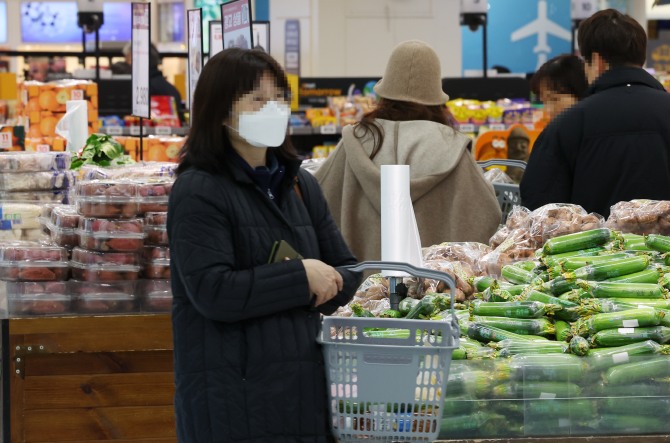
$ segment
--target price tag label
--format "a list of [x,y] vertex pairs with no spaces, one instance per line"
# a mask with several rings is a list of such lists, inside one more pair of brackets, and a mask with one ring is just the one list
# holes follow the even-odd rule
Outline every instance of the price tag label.
[[466,133],[474,133],[475,131],[475,125],[473,124],[461,124],[459,127],[460,131]]
[[131,126],[130,129],[130,134],[134,136],[139,136],[141,133],[141,127],[139,126]]
[[49,152],[50,150],[50,146],[47,144],[39,144],[37,145],[36,146],[36,152]]
[[12,134],[8,132],[0,132],[0,149],[11,149],[12,145]]
[[535,125],[531,123],[527,124],[525,124],[525,127],[530,130],[535,130]]
[[71,91],[71,100],[84,100],[84,91],[79,89],[75,89]]
[[597,8],[597,4],[598,0],[571,0],[571,16],[572,20],[583,20],[588,18],[596,12]]
[[504,131],[506,130],[506,126],[504,124],[500,123],[495,123],[490,125],[490,129],[494,131]]
[[155,129],[155,134],[158,135],[171,135],[172,133],[172,129],[171,127],[163,126],[156,126]]
[[337,126],[333,125],[325,125],[320,127],[320,134],[328,134],[332,135],[333,134],[337,134]]
[[122,135],[123,131],[123,128],[120,126],[109,126],[105,128],[108,135]]

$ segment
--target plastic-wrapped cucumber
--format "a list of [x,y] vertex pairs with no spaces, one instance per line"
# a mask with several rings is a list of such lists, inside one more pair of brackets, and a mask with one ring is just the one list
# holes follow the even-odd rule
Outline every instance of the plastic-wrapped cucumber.
[[[441,294],[427,294],[420,301],[412,306],[405,316],[408,319],[417,319],[421,316],[430,316],[449,307],[449,299],[445,296]],[[402,308],[400,308],[401,312]]]
[[591,298],[589,293],[582,289],[575,289],[560,295],[558,298],[577,304],[582,302],[582,300],[586,299]]
[[574,233],[552,238],[547,241],[543,248],[543,252],[548,255],[588,249],[603,245],[609,242],[613,236],[612,232],[606,228],[600,228],[591,230]]
[[630,413],[625,415],[621,414],[605,414],[601,416],[597,422],[599,430],[609,433],[614,432],[618,433],[635,434],[663,433],[670,431],[670,422],[668,422],[667,417],[661,416],[656,416],[634,415],[637,411],[630,411]]
[[603,378],[606,383],[614,385],[619,385],[632,383],[645,380],[663,377],[667,376],[670,371],[670,356],[662,356],[631,363],[629,363],[613,367],[606,371]]
[[665,355],[670,353],[670,347],[661,345],[652,340],[646,340],[640,342],[627,345],[607,348],[593,349],[589,350],[588,355],[588,362],[591,368],[598,369],[602,369],[631,362],[631,356],[657,354],[661,354]]
[[383,318],[402,318],[402,314],[399,311],[391,309],[390,309],[383,311],[380,317]]
[[512,300],[513,296],[512,297],[511,293],[504,289],[494,289],[490,291],[490,301],[493,302],[504,302]]
[[533,261],[527,260],[525,261],[520,261],[513,264],[513,266],[514,266],[518,267],[527,271],[532,271],[540,264],[539,261]]
[[570,354],[546,354],[542,355],[517,355],[512,357],[510,363],[511,377],[516,380],[525,382],[532,381],[546,381],[579,382],[584,375],[586,368],[583,359]]
[[670,411],[670,398],[648,397],[618,397],[614,398],[605,398],[600,401],[600,409],[607,414],[627,414],[633,411],[637,414],[642,415],[656,415],[660,411]]
[[568,349],[568,344],[564,342],[559,342],[546,340],[534,341],[504,340],[497,343],[500,357],[510,357],[514,355],[522,355],[557,354],[566,353]]
[[569,347],[572,354],[579,356],[583,356],[587,355],[590,347],[588,342],[585,338],[578,336],[574,336],[570,341]]
[[603,263],[628,257],[631,255],[621,252],[608,254],[592,256],[580,256],[567,258],[559,263],[564,272],[569,271],[573,271],[585,266]]
[[579,288],[575,281],[570,281],[564,277],[560,276],[562,277],[557,277],[549,281],[542,284],[541,289],[554,295],[560,295],[571,290]]
[[473,320],[475,323],[487,326],[491,326],[521,335],[536,335],[543,336],[552,335],[556,332],[553,325],[547,318],[538,318],[528,319],[486,316],[475,316]]
[[492,393],[494,398],[503,399],[562,399],[579,397],[582,391],[580,387],[576,384],[571,382],[552,382],[550,381],[536,382],[527,381],[522,383],[506,383],[494,386]]
[[399,309],[398,309],[402,316],[406,316],[414,306],[418,304],[420,300],[409,297],[405,297],[404,299],[400,301],[399,305]]
[[491,287],[497,284],[497,280],[495,278],[487,276],[480,277],[475,277],[471,279],[470,283],[474,288],[478,292],[482,292]]
[[485,347],[479,347],[481,348],[467,350],[466,355],[466,359],[470,360],[492,359],[498,357],[497,353],[494,349]]
[[670,299],[633,299],[635,300],[621,298],[611,297],[613,298],[607,299],[616,304],[624,303],[636,307],[652,307],[657,309],[670,310]]
[[538,277],[530,271],[517,266],[511,265],[504,265],[501,270],[502,277],[509,282],[516,284],[529,284],[539,279]]
[[488,302],[474,301],[470,306],[472,315],[487,316],[491,316],[517,318],[538,318],[548,314],[552,314],[556,311],[563,308],[558,305],[553,305],[535,301],[515,302]]
[[477,436],[482,428],[489,426],[493,429],[497,429],[504,428],[506,424],[506,419],[501,415],[489,412],[480,411],[473,414],[463,415],[458,415],[450,417],[443,417],[440,422],[440,432],[438,438],[440,439],[456,437],[460,438],[465,437]]
[[592,346],[609,347],[621,346],[648,340],[653,340],[659,343],[667,343],[670,339],[670,328],[663,326],[658,326],[654,327],[628,328],[620,328],[603,330],[591,336],[589,340]]
[[360,304],[356,303],[351,303],[350,307],[355,317],[365,317],[369,318],[376,317],[370,311],[363,308]]
[[476,401],[470,396],[461,395],[457,396],[453,396],[449,393],[447,393],[442,410],[442,417],[447,417],[464,414],[471,414],[475,409]]
[[618,282],[641,283],[657,283],[662,276],[661,272],[657,269],[647,269],[634,273],[621,276],[615,277],[605,280],[606,281]]
[[592,417],[596,415],[596,405],[593,400],[583,399],[545,399],[541,400],[530,400],[525,403],[525,412],[530,417],[538,418],[545,417]]
[[467,352],[465,348],[461,346],[460,346],[452,351],[452,360],[463,360],[467,359]]
[[576,325],[576,331],[578,335],[585,336],[589,334],[593,335],[600,331],[608,329],[623,328],[633,328],[655,326],[659,325],[665,314],[661,311],[647,307],[633,309],[617,312],[597,314],[585,319],[580,319]]
[[471,322],[468,326],[468,332],[467,330],[468,337],[486,344],[491,341],[499,341],[507,339],[528,340],[524,335],[516,334],[500,328],[489,326],[475,322]]
[[632,299],[631,302],[635,299],[668,299],[668,290],[658,284],[652,283],[607,282],[602,281],[598,282],[578,280],[577,284],[584,290],[587,291],[595,298],[609,298],[614,297],[622,299]]
[[585,266],[574,271],[564,273],[563,277],[569,281],[578,280],[594,280],[599,281],[619,276],[626,275],[642,271],[650,264],[651,259],[647,256],[634,256],[636,257],[623,258],[592,265]]
[[570,324],[566,322],[561,320],[556,320],[554,326],[556,331],[555,336],[556,334],[556,340],[560,342],[568,342],[572,337],[571,328]]
[[550,267],[554,267],[558,265],[561,261],[566,259],[570,257],[587,256],[595,256],[606,250],[601,247],[594,247],[596,248],[591,248],[559,254],[547,255],[542,256],[540,259],[545,266]]
[[468,337],[462,337],[459,339],[460,345],[461,346],[462,346],[468,350],[482,348],[483,346],[481,343]]
[[645,245],[650,249],[664,253],[670,252],[670,237],[665,236],[656,234],[651,234],[646,236],[645,237]]
[[555,312],[555,318],[566,321],[576,321],[579,317],[579,313],[575,311],[579,306],[579,305],[570,301],[561,299],[536,290],[531,290],[523,295],[524,300],[529,301],[539,301],[548,304],[560,305],[563,309]]
[[521,294],[528,289],[528,287],[530,286],[521,284],[522,285],[513,285],[508,287],[502,288],[506,291],[512,296],[517,296]]
[[470,395],[479,398],[484,398],[489,395],[492,388],[492,378],[488,372],[482,371],[461,371],[463,372],[450,373],[448,379],[446,392],[450,395]]

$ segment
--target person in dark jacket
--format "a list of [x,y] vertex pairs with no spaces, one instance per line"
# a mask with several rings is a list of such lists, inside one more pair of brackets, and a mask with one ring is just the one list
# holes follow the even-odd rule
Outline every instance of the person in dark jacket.
[[530,84],[531,90],[542,102],[544,106],[544,112],[550,121],[567,109],[573,106],[586,95],[588,87],[588,82],[585,74],[584,63],[578,56],[570,54],[563,54],[551,59],[541,66],[533,76]]
[[[329,314],[350,301],[360,282],[360,275],[343,268],[357,262],[339,232],[316,180],[302,169],[285,134],[290,112],[286,101],[289,88],[285,74],[277,62],[264,51],[231,48],[216,54],[204,67],[194,94],[192,130],[181,154],[181,162],[169,202],[168,231],[172,259],[173,321],[177,429],[179,442],[319,443],[332,442],[324,364],[317,338],[323,314]],[[279,257],[280,261],[268,263],[274,241],[285,240],[301,257]]]
[[520,188],[523,206],[534,209],[548,203],[573,203],[607,217],[613,204],[634,199],[670,199],[670,97],[661,84],[642,68],[646,57],[646,35],[643,29],[634,19],[609,8],[597,13],[581,23],[578,36],[580,51],[585,60],[585,70],[590,86],[588,96],[553,120],[536,141]]

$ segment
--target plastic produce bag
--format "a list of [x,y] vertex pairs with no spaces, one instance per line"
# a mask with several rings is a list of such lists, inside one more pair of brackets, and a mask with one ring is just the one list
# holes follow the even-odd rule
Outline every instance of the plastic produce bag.
[[655,234],[670,235],[670,201],[642,200],[631,200],[617,203],[611,207],[610,215],[605,226],[611,229],[618,230],[624,233],[632,233],[641,235],[648,234]]
[[423,249],[423,261],[430,261],[436,260],[441,261],[455,261],[468,264],[476,275],[483,275],[483,271],[480,266],[480,259],[493,250],[488,246],[480,243],[472,242],[465,242],[461,243],[453,242],[446,242],[440,244],[431,246]]
[[484,173],[484,178],[490,183],[516,184],[516,182],[511,178],[502,170],[498,168],[493,168]]

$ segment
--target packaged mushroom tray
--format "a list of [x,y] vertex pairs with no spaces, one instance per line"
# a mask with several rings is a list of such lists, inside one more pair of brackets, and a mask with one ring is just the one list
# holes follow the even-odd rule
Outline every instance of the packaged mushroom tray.
[[146,246],[143,251],[142,274],[144,278],[151,279],[170,279],[170,256],[168,247],[152,246]]
[[167,221],[167,212],[147,212],[144,219],[145,223],[144,229],[145,235],[145,245],[165,246],[169,245],[166,225]]
[[56,315],[70,312],[71,308],[71,297],[67,282],[61,281],[53,281],[51,282],[6,282],[6,288],[9,314],[14,315]]
[[67,280],[69,272],[66,249],[55,246],[46,246],[32,242],[11,242],[4,244],[0,244],[0,280],[11,281],[62,281]]
[[141,250],[144,245],[144,233],[143,231],[144,221],[138,218],[132,219],[107,219],[86,217],[82,217],[79,221],[79,229],[76,231],[79,238],[79,245],[83,248],[95,251],[106,252],[133,252]]
[[52,171],[64,171],[69,170],[71,163],[71,152],[46,152],[42,153],[30,152],[0,152],[0,173],[6,173]]
[[[71,205],[52,206],[48,219],[45,224],[49,233],[50,239],[53,244],[71,249],[79,244],[79,238],[77,234],[77,228],[79,224],[80,215],[77,212],[75,207]],[[43,215],[47,215],[48,209],[46,209]]]
[[157,279],[153,280],[141,280],[138,285],[139,286],[138,292],[142,301],[142,311],[147,312],[170,312],[172,305],[172,298],[171,284],[170,280],[164,280]]
[[91,282],[104,281],[127,281],[137,280],[139,276],[140,270],[138,254],[131,252],[105,252],[91,251],[77,247],[72,250],[72,258],[70,264],[73,279],[78,280]]
[[68,282],[73,298],[73,311],[77,313],[90,314],[125,313],[135,311],[136,304],[135,289],[135,281],[122,281],[100,282],[72,280]]

